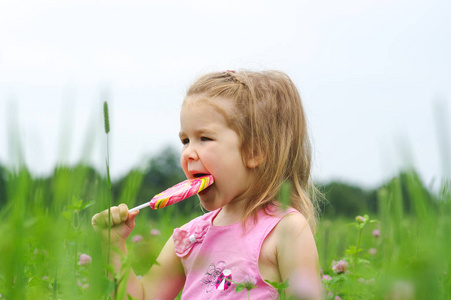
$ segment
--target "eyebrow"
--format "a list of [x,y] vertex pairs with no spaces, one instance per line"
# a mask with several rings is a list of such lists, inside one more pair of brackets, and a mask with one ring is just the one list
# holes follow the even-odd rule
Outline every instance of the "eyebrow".
[[[195,133],[197,135],[202,135],[204,134],[209,135],[213,135],[214,133],[214,131],[210,129],[206,128],[201,128],[203,129],[196,130]],[[179,134],[180,139],[181,137],[186,135],[187,134],[183,131],[180,131]]]

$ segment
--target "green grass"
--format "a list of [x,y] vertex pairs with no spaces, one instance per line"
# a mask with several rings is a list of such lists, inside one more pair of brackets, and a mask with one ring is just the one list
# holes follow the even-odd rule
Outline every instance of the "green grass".
[[[6,199],[1,199],[0,248],[0,299],[105,299],[113,287],[105,275],[107,259],[102,254],[98,238],[92,229],[90,219],[95,213],[107,208],[109,199],[106,179],[93,172],[91,168],[77,166],[75,167],[58,167],[50,179],[33,178],[25,167],[15,171],[3,170],[3,175],[6,180]],[[172,214],[176,219],[168,215],[175,210],[170,208],[167,213],[160,214],[160,221],[153,220],[151,210],[143,211],[137,219],[135,234],[143,235],[144,240],[133,247],[131,262],[136,268],[138,274],[142,274],[149,268],[165,241],[172,233],[171,226],[180,226],[185,220],[177,213]],[[123,187],[129,195],[134,193],[131,189],[136,188],[135,180],[128,180]],[[82,253],[92,256],[92,263],[87,265],[78,265]],[[150,228],[160,229],[161,236],[150,236]],[[136,170],[129,175],[136,179]]]
[[[329,291],[343,299],[451,299],[451,281],[449,276],[451,269],[451,243],[449,238],[451,231],[449,184],[444,183],[441,191],[435,195],[424,189],[423,185],[415,173],[411,172],[394,179],[384,187],[380,188],[378,193],[379,209],[378,215],[372,216],[380,222],[366,224],[362,229],[355,229],[357,224],[347,225],[355,220],[322,220],[318,231],[317,240],[322,269],[332,277],[332,281],[326,281],[325,285]],[[349,274],[337,274],[331,270],[332,261],[344,258],[349,262]],[[362,238],[359,248],[359,257],[354,270],[354,256],[358,242],[360,230]],[[372,233],[376,229],[380,229],[380,237],[374,237]],[[403,179],[406,184],[403,188],[400,183]],[[410,207],[410,211],[405,211],[405,206]]]
[[[92,229],[90,220],[93,215],[110,207],[112,203],[125,203],[132,207],[183,178],[172,152],[166,150],[162,156],[152,159],[149,174],[139,170],[132,170],[117,182],[112,183],[110,178],[108,152],[106,158],[106,176],[101,176],[93,169],[82,164],[74,166],[58,166],[51,177],[41,178],[31,175],[26,166],[8,169],[0,168],[0,254],[0,299],[109,299],[111,292],[116,290],[116,295],[125,294],[122,284],[124,274],[113,274],[112,268],[106,264],[111,249],[102,252],[100,239]],[[320,219],[316,238],[323,275],[324,297],[330,299],[449,299],[451,295],[451,208],[450,185],[444,181],[439,192],[434,193],[425,188],[414,171],[402,174],[377,190],[377,214],[374,210],[375,204],[367,205],[362,198],[369,195],[359,188],[347,189],[352,200],[342,204],[348,213],[350,209],[372,207],[372,212],[360,211],[361,217],[355,219],[336,216]],[[143,210],[137,218],[135,230],[129,240],[129,256],[122,258],[126,264],[130,264],[138,275],[142,275],[151,267],[164,243],[171,235],[173,230],[202,213],[195,201],[186,202],[157,211]],[[105,132],[109,134],[108,105],[104,102]],[[341,185],[336,191],[342,199],[346,199],[346,186]],[[344,271],[333,268],[337,261],[348,266]],[[283,290],[287,283],[275,284],[280,290],[281,298],[286,299]],[[83,263],[80,258],[83,253],[91,258]],[[340,203],[334,203],[333,211],[340,211]],[[151,235],[151,229],[158,229],[160,235]],[[133,236],[142,236],[140,242],[133,242]],[[380,236],[373,236],[373,230],[379,230]],[[148,183],[160,183],[154,187]]]
[[[2,169],[6,184],[0,212],[0,289],[1,299],[107,299],[115,284],[105,276],[106,260],[102,253],[98,238],[91,228],[90,219],[93,214],[107,208],[109,200],[107,180],[88,167],[80,165],[72,167],[58,167],[51,178],[40,178],[32,176],[25,166],[17,170]],[[333,295],[328,298],[338,296],[344,299],[450,299],[451,280],[449,275],[451,270],[451,211],[449,185],[443,183],[441,191],[435,194],[428,192],[415,174],[411,172],[393,180],[378,191],[379,211],[377,215],[370,215],[370,219],[378,219],[377,223],[358,223],[353,219],[321,219],[316,236],[321,267],[324,273],[331,276],[332,280],[324,282],[325,289]],[[189,214],[173,205],[160,211],[143,210],[137,218],[135,230],[129,242],[130,250],[129,261],[138,275],[143,275],[154,262],[158,253],[174,228],[181,225],[200,213],[200,209],[191,209]],[[143,175],[134,169],[123,182],[120,200],[128,199],[129,204],[133,204]],[[344,258],[349,264],[349,271],[343,274],[336,274],[332,269],[333,262]],[[92,264],[78,265],[82,253],[92,256]],[[131,241],[133,235],[141,235],[144,239],[136,244]],[[150,235],[150,229],[159,229],[161,235]],[[380,237],[374,237],[372,233],[376,229],[380,229]]]

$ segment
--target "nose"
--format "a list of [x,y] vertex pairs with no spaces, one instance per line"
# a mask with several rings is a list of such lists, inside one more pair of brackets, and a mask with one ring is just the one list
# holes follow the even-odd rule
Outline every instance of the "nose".
[[187,145],[186,145],[182,151],[182,159],[186,161],[197,161],[199,158],[198,154],[194,146],[195,145],[189,144]]

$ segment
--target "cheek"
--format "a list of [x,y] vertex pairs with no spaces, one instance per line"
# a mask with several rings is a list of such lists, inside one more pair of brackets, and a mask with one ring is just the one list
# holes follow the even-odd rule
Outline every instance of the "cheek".
[[180,160],[180,164],[186,176],[187,176],[187,163],[185,159],[183,159],[183,155],[182,153]]

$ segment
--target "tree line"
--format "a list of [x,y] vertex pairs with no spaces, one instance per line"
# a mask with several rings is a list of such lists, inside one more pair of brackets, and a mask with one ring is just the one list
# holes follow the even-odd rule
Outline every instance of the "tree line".
[[[133,169],[124,176],[112,182],[111,192],[114,205],[125,201],[130,207],[149,201],[152,196],[173,185],[185,179],[184,175],[179,162],[179,153],[171,147],[167,147],[147,160],[139,169]],[[317,188],[323,193],[323,199],[320,203],[320,216],[330,218],[341,216],[350,218],[363,213],[373,214],[378,212],[378,190],[390,184],[390,180],[375,189],[367,189],[344,182],[335,181],[324,183],[316,184]],[[58,181],[65,177],[76,186],[83,186],[88,191],[97,188],[101,184],[105,182],[105,178],[94,168],[84,165],[71,166],[59,166],[55,168],[54,173],[46,177],[34,177],[30,181],[46,188],[41,189],[47,199],[54,199],[58,189]],[[0,165],[0,208],[5,205],[13,187],[8,186],[8,180],[10,172],[15,172]],[[413,173],[420,182],[418,176],[412,171],[400,173],[397,177],[400,182],[404,199],[408,199],[410,195],[407,186],[408,175]],[[178,210],[191,210],[199,207],[198,201],[184,201],[176,205]],[[427,188],[422,184],[422,193],[427,194],[431,202],[433,198]],[[407,200],[403,203],[405,212],[410,211],[409,202]],[[70,177],[76,171],[78,177]],[[46,205],[52,205],[51,200]],[[90,193],[90,197],[96,194]],[[96,199],[85,199],[94,201]],[[29,195],[31,200],[33,195]]]

